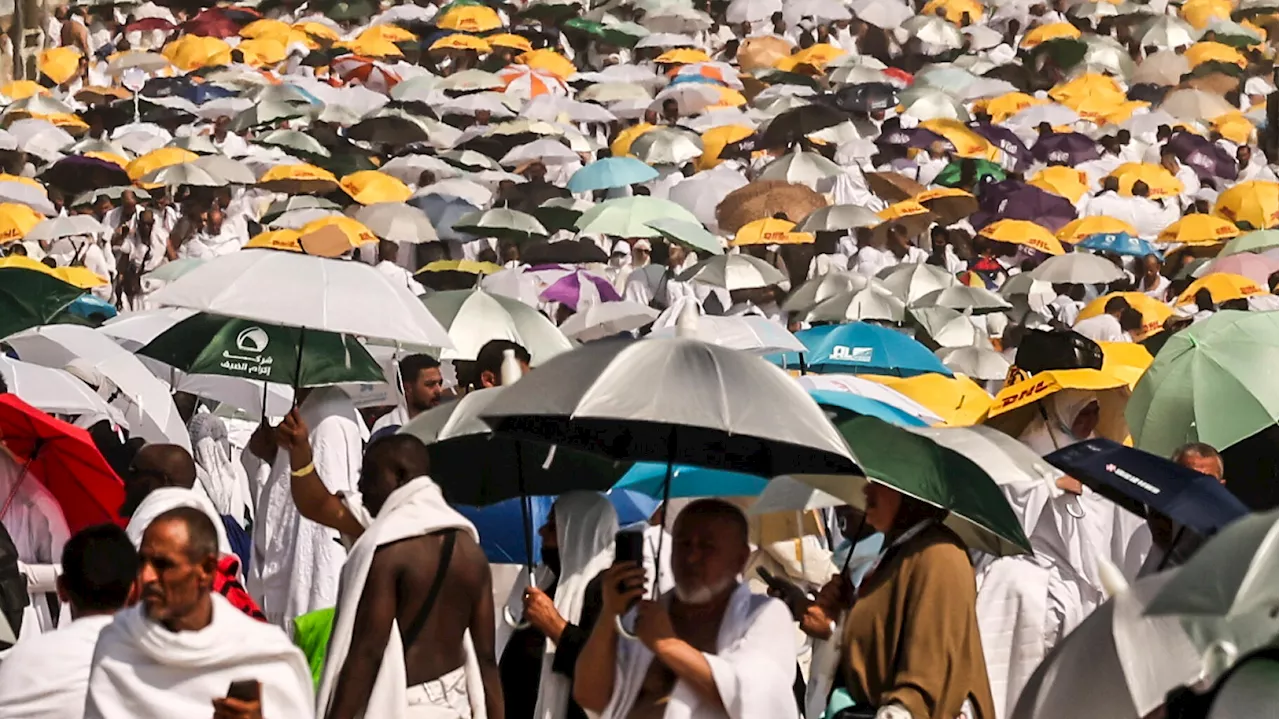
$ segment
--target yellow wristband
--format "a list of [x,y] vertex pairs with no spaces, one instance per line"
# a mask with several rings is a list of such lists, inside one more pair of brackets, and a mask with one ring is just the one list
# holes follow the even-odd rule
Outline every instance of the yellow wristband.
[[301,468],[291,471],[291,477],[303,477],[311,473],[316,469],[313,461]]

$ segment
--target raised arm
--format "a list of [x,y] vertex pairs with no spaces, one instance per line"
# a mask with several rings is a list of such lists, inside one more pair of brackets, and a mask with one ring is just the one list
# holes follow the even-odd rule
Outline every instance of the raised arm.
[[396,617],[397,575],[393,548],[387,547],[376,551],[357,609],[352,632],[351,645],[343,665],[339,671],[332,702],[326,719],[356,719],[368,704],[384,655]]
[[644,592],[644,570],[632,562],[612,566],[604,572],[602,585],[603,607],[587,642],[582,648],[576,664],[573,686],[574,699],[584,710],[599,713],[604,711],[613,695],[617,656],[618,637],[615,623],[633,601],[640,598]]
[[290,481],[292,498],[301,515],[310,520],[337,530],[353,538],[359,537],[365,530],[338,495],[329,491],[317,473],[309,440],[309,430],[295,407],[285,418],[277,429],[277,443],[289,453],[291,474]]

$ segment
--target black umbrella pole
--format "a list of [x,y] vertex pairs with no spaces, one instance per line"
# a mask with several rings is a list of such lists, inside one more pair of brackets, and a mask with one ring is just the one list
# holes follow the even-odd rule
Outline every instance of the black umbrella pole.
[[673,428],[670,435],[668,446],[668,458],[663,486],[662,509],[663,513],[662,530],[659,534],[659,540],[654,560],[654,579],[651,591],[652,599],[656,601],[659,597],[660,593],[659,587],[660,583],[661,559],[669,516],[669,504],[673,474],[674,460],[676,449],[676,432]]
[[23,482],[29,474],[29,468],[36,458],[43,445],[43,441],[38,438],[34,444],[30,457],[23,464],[19,475],[5,501],[2,508],[0,508],[0,520],[7,514],[7,512],[20,489]]
[[518,441],[515,446],[517,479],[521,502],[521,507],[526,559],[526,566],[528,573],[528,581],[532,587],[534,579],[534,571],[535,567],[532,547],[533,533],[532,509],[530,505],[530,498],[526,488],[523,474],[522,449]]
[[[305,346],[305,329],[300,329],[293,382],[294,397],[293,398],[293,407],[297,408],[300,404],[298,397],[301,386],[301,371]],[[265,411],[265,401],[264,403],[264,413]]]
[[267,407],[268,401],[269,383],[263,379],[262,407],[260,424],[266,424],[268,419],[268,414]]

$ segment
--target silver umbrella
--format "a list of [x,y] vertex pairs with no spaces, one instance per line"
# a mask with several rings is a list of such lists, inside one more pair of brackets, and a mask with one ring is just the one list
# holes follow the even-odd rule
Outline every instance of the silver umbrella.
[[798,147],[795,151],[787,154],[769,163],[757,176],[757,180],[776,180],[805,185],[813,189],[818,190],[828,184],[831,179],[843,174],[844,170],[840,166],[817,153],[801,151]]
[[933,342],[943,348],[956,348],[976,346],[983,347],[990,347],[990,342],[985,333],[978,329],[970,319],[970,315],[945,307],[917,307],[910,310],[911,315]]
[[629,153],[649,165],[681,165],[703,155],[703,146],[701,138],[693,132],[675,128],[660,128],[644,133],[632,143]]
[[884,221],[874,212],[862,206],[845,204],[825,206],[809,214],[797,224],[793,231],[811,233],[830,231],[848,231],[863,227],[875,227]]
[[828,299],[815,307],[805,316],[806,321],[827,321],[840,322],[863,321],[875,321],[901,323],[904,319],[906,308],[904,303],[881,288],[869,286],[861,290],[844,293]]
[[362,207],[353,214],[354,219],[362,223],[381,239],[402,244],[412,244],[435,241],[439,239],[435,230],[427,216],[422,210],[404,203],[387,202],[377,203]]
[[865,289],[871,281],[862,275],[844,272],[833,272],[812,278],[793,290],[782,304],[781,310],[791,313],[805,313],[825,301],[839,295]]
[[277,129],[259,136],[253,141],[258,144],[283,148],[286,152],[295,151],[322,157],[329,157],[331,152],[311,136],[305,133],[296,130],[282,129]]
[[934,306],[945,307],[961,311],[969,310],[974,314],[982,314],[1010,309],[1012,305],[999,295],[984,288],[957,284],[945,289],[929,293],[912,304],[913,307],[927,307]]
[[913,305],[922,297],[930,293],[960,284],[955,276],[940,268],[930,265],[909,263],[891,268],[881,272],[880,278],[887,289],[902,301]]
[[229,184],[226,180],[215,176],[208,171],[196,165],[194,161],[176,164],[158,169],[143,176],[142,181],[150,183],[165,185],[170,187],[187,186],[219,187]]
[[780,270],[765,261],[749,255],[734,254],[716,256],[700,262],[682,273],[676,278],[681,281],[690,281],[722,288],[730,291],[746,289],[762,288],[783,283],[787,279]]
[[990,348],[974,347],[953,347],[940,349],[935,353],[952,372],[964,375],[976,380],[987,381],[1001,380],[1007,377],[1010,362],[1000,353]]
[[1098,255],[1082,252],[1077,252],[1069,254],[1053,256],[1030,272],[1032,280],[1056,284],[1106,284],[1124,278],[1124,272],[1110,261]]
[[227,183],[245,185],[253,185],[257,179],[252,169],[243,163],[220,153],[199,158],[189,163],[207,172],[214,177],[223,180]]
[[95,218],[91,215],[69,215],[67,216],[56,216],[36,224],[23,238],[29,241],[51,241],[62,238],[80,236],[98,236],[105,232],[104,226]]

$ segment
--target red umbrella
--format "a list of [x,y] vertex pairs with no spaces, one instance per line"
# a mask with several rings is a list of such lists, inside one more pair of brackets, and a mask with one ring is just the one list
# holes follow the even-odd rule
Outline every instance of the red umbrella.
[[23,469],[21,477],[11,490],[0,509],[0,520],[4,517],[22,481],[34,480],[42,482],[59,504],[72,533],[85,527],[106,522],[121,522],[117,512],[124,499],[124,485],[100,453],[87,431],[55,418],[31,406],[13,394],[0,394],[0,442]]
[[125,33],[138,32],[147,32],[157,30],[168,31],[174,30],[176,26],[168,20],[163,18],[145,18],[126,25],[125,29]]
[[238,21],[222,8],[210,8],[200,12],[194,17],[182,25],[183,31],[188,34],[220,38],[226,38],[238,35],[243,23]]

